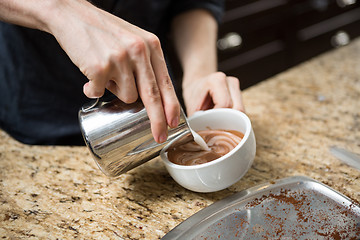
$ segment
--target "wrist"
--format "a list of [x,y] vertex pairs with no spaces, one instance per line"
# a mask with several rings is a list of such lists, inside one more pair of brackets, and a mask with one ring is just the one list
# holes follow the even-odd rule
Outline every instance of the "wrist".
[[51,35],[56,28],[56,26],[61,20],[61,12],[65,5],[67,1],[66,0],[62,1],[54,0],[50,0],[52,1],[46,1],[41,11],[39,12],[38,17],[39,20],[41,25],[39,26],[39,30],[41,30],[50,33]]
[[88,15],[90,11],[88,7],[95,7],[91,3],[86,0],[75,1],[71,0],[52,0],[47,3],[45,8],[46,10],[41,15],[42,22],[44,22],[43,28],[42,30],[47,32],[55,36],[62,33],[63,30],[68,28],[68,26],[72,26],[71,19],[78,20],[80,14],[84,15]]
[[206,66],[201,66],[194,68],[190,70],[186,70],[185,68],[184,72],[182,82],[183,87],[190,85],[188,84],[195,81],[198,79],[204,78],[205,77],[217,71],[216,65],[211,65],[213,64]]
[[37,0],[18,1],[10,0],[0,1],[0,20],[6,22],[17,25],[29,28],[38,29],[38,30],[47,31],[47,26],[51,20],[52,10],[50,9],[56,9],[57,2],[62,2],[57,0],[45,0],[41,1]]
[[183,68],[183,83],[189,81],[193,82],[194,80],[203,78],[217,71],[217,58],[216,49],[209,46],[203,49],[198,49],[191,52],[185,59],[182,64]]

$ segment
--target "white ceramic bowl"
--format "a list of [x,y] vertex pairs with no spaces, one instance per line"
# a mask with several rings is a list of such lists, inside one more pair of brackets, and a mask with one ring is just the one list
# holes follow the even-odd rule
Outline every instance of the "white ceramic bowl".
[[241,179],[252,165],[256,151],[256,142],[251,123],[248,117],[243,113],[239,111],[231,109],[210,109],[212,110],[202,111],[196,113],[188,119],[191,128],[196,131],[205,130],[209,128],[213,129],[236,130],[243,133],[244,137],[240,143],[231,151],[227,154],[215,160],[204,164],[188,166],[175,164],[169,161],[167,157],[167,149],[176,139],[175,139],[165,146],[160,153],[160,155],[169,173],[176,182],[185,188],[197,192],[212,192],[221,190],[227,188]]

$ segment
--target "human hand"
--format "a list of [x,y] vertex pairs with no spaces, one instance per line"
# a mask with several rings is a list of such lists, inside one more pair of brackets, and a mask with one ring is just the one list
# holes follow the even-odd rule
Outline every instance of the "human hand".
[[235,77],[228,76],[221,72],[217,72],[208,75],[199,79],[195,79],[189,80],[183,82],[183,95],[184,101],[188,116],[190,116],[197,111],[201,110],[205,110],[215,108],[230,108],[239,110],[244,112],[245,110],[242,99],[239,80]]
[[153,34],[137,27],[115,16],[92,5],[86,1],[71,1],[57,6],[61,9],[49,25],[49,32],[52,33],[73,62],[89,80],[84,86],[83,90],[85,95],[90,98],[97,98],[102,96],[106,88],[114,94],[125,103],[132,103],[140,96],[149,117],[154,138],[158,142],[164,142],[167,137],[167,125],[174,127],[179,124],[180,107],[170,78],[167,69],[159,39]]

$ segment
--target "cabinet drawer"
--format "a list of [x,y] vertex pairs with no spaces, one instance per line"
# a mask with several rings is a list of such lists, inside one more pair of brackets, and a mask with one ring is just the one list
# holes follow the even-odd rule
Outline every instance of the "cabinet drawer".
[[226,2],[226,9],[225,14],[223,18],[223,22],[225,23],[233,21],[237,19],[250,17],[251,18],[256,18],[260,16],[265,13],[270,12],[283,7],[287,5],[287,0],[235,0],[231,0]]
[[226,59],[231,58],[238,55],[246,52],[271,42],[283,38],[282,32],[280,28],[281,26],[276,25],[262,28],[255,29],[248,32],[249,31],[239,29],[235,29],[231,32],[227,32],[223,37],[219,39],[217,43],[218,51],[218,57],[220,62]]
[[294,18],[292,22],[295,29],[300,29],[308,27],[319,22],[321,22],[334,17],[353,10],[359,7],[360,5],[356,0],[309,0],[305,1],[293,1],[290,7],[293,14]]
[[241,89],[245,89],[259,82],[287,69],[284,63],[285,61],[285,52],[279,52],[268,56],[257,60],[258,61],[251,62],[236,68],[226,71],[225,70],[226,74],[231,76],[235,76],[240,79],[241,85]]
[[351,24],[356,24],[360,19],[360,7],[355,9],[354,9],[333,17],[320,22],[315,23],[312,25],[308,27],[299,30],[296,34],[297,40],[301,41],[302,42],[312,39],[332,31],[338,30]]
[[338,46],[345,45],[354,38],[360,36],[360,0],[243,0],[227,0],[227,8],[224,18],[224,22],[220,25],[218,39],[218,48],[219,70],[239,78],[243,89],[289,68]]
[[345,15],[341,15],[334,17],[301,30],[297,32],[297,40],[296,44],[293,48],[292,58],[295,64],[301,62],[335,47],[339,47],[347,44],[353,39],[360,36],[360,8],[352,10]]
[[219,63],[219,70],[224,72],[229,75],[238,77],[241,81],[241,88],[243,89],[248,87],[281,71],[285,70],[288,66],[286,62],[287,53],[284,49],[284,42],[277,40],[258,47],[249,51],[243,53],[231,58],[229,58]]
[[[286,19],[287,14],[285,10],[285,1],[281,0],[270,1],[267,0],[263,1],[253,1],[254,3],[240,7],[225,13],[224,22],[219,28],[218,41],[218,55],[220,60],[232,57],[262,45],[283,37],[284,19]],[[270,5],[266,3],[275,2],[277,4]],[[236,12],[237,19],[234,17]]]

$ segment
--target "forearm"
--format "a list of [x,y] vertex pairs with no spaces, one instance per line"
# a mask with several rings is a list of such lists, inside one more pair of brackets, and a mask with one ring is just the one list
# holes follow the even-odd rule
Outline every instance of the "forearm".
[[184,75],[183,78],[183,86],[188,81],[200,78],[217,71],[217,57],[216,50],[217,28],[217,23],[211,14],[205,10],[198,9],[200,10],[194,10],[177,16],[174,20],[172,26],[176,50],[182,66]]
[[86,7],[95,7],[85,0],[76,1],[70,0],[28,0],[24,1],[20,0],[0,0],[0,21],[2,21],[26,27],[40,30],[54,34],[53,31],[56,31],[56,29],[61,29],[67,21],[66,14],[70,14],[68,10],[81,12]]
[[159,40],[155,35],[93,5],[85,0],[0,0],[0,20],[48,32],[54,36],[71,60],[89,80],[84,86],[83,90],[85,95],[91,98],[97,98],[102,97],[106,88],[126,103],[132,103],[140,97],[147,111],[151,124],[151,128],[154,138],[158,142],[164,142],[167,137],[168,126],[175,127],[179,124],[180,107],[167,70],[164,57]]
[[22,26],[41,30],[48,31],[47,26],[48,21],[47,16],[49,12],[55,5],[57,1],[53,0],[43,1],[37,0],[28,0],[24,1],[20,0],[2,0],[0,3],[0,20],[6,22]]

